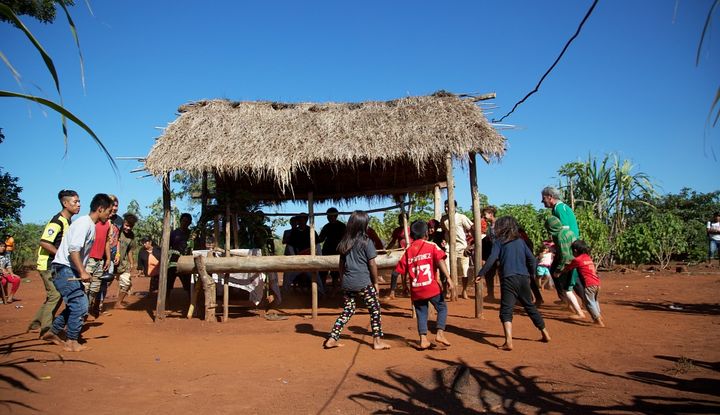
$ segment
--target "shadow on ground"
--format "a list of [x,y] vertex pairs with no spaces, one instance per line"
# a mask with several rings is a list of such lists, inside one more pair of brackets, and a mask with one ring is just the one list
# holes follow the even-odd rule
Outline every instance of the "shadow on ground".
[[[36,382],[45,380],[32,369],[38,366],[45,366],[50,363],[73,364],[83,364],[98,365],[93,362],[80,359],[67,359],[58,353],[48,349],[57,347],[35,338],[37,334],[23,333],[17,333],[0,338],[0,389],[8,389],[18,393],[13,393],[15,399],[6,399],[12,394],[6,391],[0,399],[0,407],[6,407],[9,412],[13,412],[13,407],[19,407],[40,412],[40,410],[27,403],[23,402],[20,397],[38,393],[31,385]],[[28,353],[38,354],[43,357],[12,357],[15,355]]]
[[[611,413],[680,414],[688,413],[701,414],[720,413],[720,400],[717,395],[720,385],[718,380],[699,377],[691,379],[681,379],[664,373],[634,372],[619,375],[595,370],[585,366],[579,368],[602,376],[657,386],[657,392],[651,395],[638,395],[630,397],[626,404],[615,401],[608,405],[587,405],[578,402],[578,397],[586,391],[579,389],[560,392],[553,389],[552,382],[541,377],[528,375],[528,367],[522,366],[506,369],[491,361],[486,361],[483,368],[470,368],[463,360],[453,361],[427,357],[444,366],[425,379],[418,379],[391,368],[386,370],[389,380],[362,374],[357,375],[373,385],[366,392],[354,394],[348,397],[373,414],[427,414],[460,413],[465,414],[498,413],[517,414],[524,413],[595,414],[599,415]],[[697,367],[717,369],[718,363],[698,362]],[[677,359],[665,356],[655,356],[660,359]]]

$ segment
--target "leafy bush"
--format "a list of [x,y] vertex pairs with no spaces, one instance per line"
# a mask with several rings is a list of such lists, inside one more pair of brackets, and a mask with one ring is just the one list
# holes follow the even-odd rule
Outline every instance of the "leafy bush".
[[615,253],[621,263],[628,264],[642,264],[651,262],[652,254],[650,250],[651,236],[648,227],[645,223],[638,223],[631,226],[623,232],[618,235],[615,247]]
[[544,239],[548,237],[544,227],[544,221],[550,211],[544,209],[539,211],[529,204],[519,205],[506,205],[501,205],[497,212],[496,217],[507,216],[505,215],[513,216],[524,229],[535,248],[539,247]]
[[650,252],[663,269],[668,266],[672,256],[677,254],[686,253],[688,245],[686,239],[686,235],[684,222],[677,216],[671,213],[661,213],[653,212],[650,216],[650,220],[647,226],[649,231],[652,236],[650,244]]
[[688,246],[686,239],[687,228],[682,220],[677,216],[671,213],[660,213],[652,210],[647,216],[646,222],[634,224],[618,237],[616,252],[622,263],[656,263],[664,268],[668,266],[672,256],[686,253]]
[[15,246],[12,259],[13,266],[15,272],[20,272],[26,268],[34,268],[36,263],[40,239],[44,226],[39,224],[27,224],[13,223],[8,227],[8,232],[12,234],[15,241]]
[[597,216],[592,209],[582,208],[576,212],[576,216],[578,223],[582,238],[592,249],[592,256],[596,264],[603,264],[607,265],[607,261],[612,248],[611,242],[609,238],[610,232],[609,226],[599,218]]

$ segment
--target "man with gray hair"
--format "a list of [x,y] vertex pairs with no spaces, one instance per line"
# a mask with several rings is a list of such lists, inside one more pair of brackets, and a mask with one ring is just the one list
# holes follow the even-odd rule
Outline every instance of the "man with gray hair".
[[574,213],[570,206],[562,202],[560,194],[557,188],[549,186],[542,189],[541,194],[542,199],[541,200],[545,208],[551,209],[552,215],[558,218],[563,226],[571,230],[577,239],[580,239],[580,234],[575,214]]

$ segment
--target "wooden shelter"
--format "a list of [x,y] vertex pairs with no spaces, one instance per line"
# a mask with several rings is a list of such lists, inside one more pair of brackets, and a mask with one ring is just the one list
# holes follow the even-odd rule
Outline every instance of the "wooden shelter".
[[[164,261],[167,255],[169,230],[169,173],[181,169],[192,175],[214,174],[218,201],[231,200],[234,194],[242,193],[261,203],[277,203],[289,200],[307,200],[313,227],[313,201],[400,197],[409,193],[435,190],[438,199],[438,183],[447,182],[449,199],[454,199],[452,159],[470,162],[471,180],[475,170],[475,153],[487,160],[503,157],[506,140],[489,124],[475,98],[463,98],[442,91],[432,95],[361,103],[322,103],[235,102],[224,100],[207,100],[184,105],[179,108],[179,117],[168,125],[151,150],[145,161],[145,167],[153,175],[163,178],[165,217],[162,246]],[[163,315],[165,295],[161,292],[158,298],[158,317]],[[160,290],[164,289],[166,266],[162,266]],[[227,204],[218,210],[232,216],[231,206]],[[214,259],[208,258],[207,269],[212,273]],[[454,222],[454,207],[451,203],[450,219]],[[313,289],[313,305],[318,300]],[[451,271],[457,277],[453,260]],[[470,184],[477,194],[477,184]]]

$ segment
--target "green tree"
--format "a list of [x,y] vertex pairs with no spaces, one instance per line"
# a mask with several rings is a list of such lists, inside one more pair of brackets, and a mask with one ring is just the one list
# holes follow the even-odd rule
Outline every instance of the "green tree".
[[699,193],[688,188],[683,188],[679,193],[660,196],[645,195],[629,203],[629,213],[628,220],[629,224],[644,223],[649,221],[650,215],[654,212],[670,213],[678,217],[684,224],[684,233],[687,246],[687,251],[678,256],[678,259],[684,259],[692,261],[700,261],[705,259],[707,254],[707,244],[706,223],[712,216],[714,212],[720,211],[720,191],[704,193]]
[[24,201],[20,198],[20,194],[22,191],[22,187],[18,185],[18,178],[10,175],[8,172],[3,173],[1,166],[0,169],[0,195],[3,195],[0,198],[0,229],[4,229],[10,223],[14,221],[19,222],[20,220],[20,210],[25,206]]
[[13,254],[13,263],[15,272],[20,272],[26,268],[32,268],[36,265],[40,238],[45,225],[37,224],[23,224],[19,222],[11,222],[6,230],[7,232],[12,234],[15,241],[15,250]]
[[669,264],[673,255],[679,254],[685,252],[687,248],[687,243],[684,236],[684,225],[681,219],[671,213],[665,213],[653,212],[647,225],[649,231],[652,236],[650,240],[650,251],[654,259],[662,268],[666,268]]

